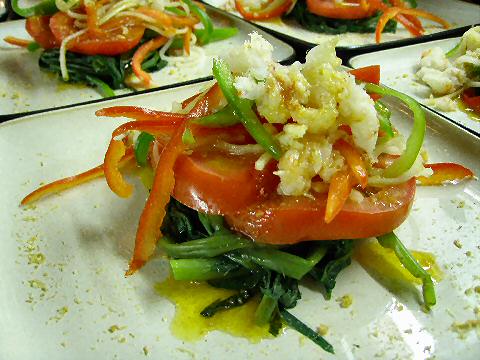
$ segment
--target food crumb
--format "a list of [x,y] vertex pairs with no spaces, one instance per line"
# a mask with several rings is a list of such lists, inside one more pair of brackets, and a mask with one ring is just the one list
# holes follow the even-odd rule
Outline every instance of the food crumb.
[[353,302],[353,300],[351,296],[349,295],[345,295],[341,297],[336,299],[336,300],[339,304],[341,308],[347,308],[351,306]]
[[454,332],[456,332],[461,339],[465,338],[468,332],[475,329],[480,330],[480,319],[475,319],[473,320],[468,320],[462,323],[460,323],[456,322],[452,323],[451,328]]
[[321,324],[317,327],[317,332],[319,335],[324,336],[328,333],[329,329],[329,327],[327,325]]
[[455,239],[457,240],[453,240],[455,241],[453,242],[456,247],[460,249],[461,249],[463,245],[460,241],[461,240]]

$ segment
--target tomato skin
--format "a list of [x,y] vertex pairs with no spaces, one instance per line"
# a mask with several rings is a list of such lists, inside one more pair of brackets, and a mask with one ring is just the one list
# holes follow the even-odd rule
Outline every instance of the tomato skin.
[[318,195],[314,200],[306,197],[288,197],[276,195],[258,205],[226,215],[227,222],[233,229],[246,235],[258,242],[273,244],[291,244],[303,241],[314,240],[331,240],[363,238],[381,235],[391,231],[400,225],[406,218],[414,198],[415,190],[415,178],[403,184],[382,189],[377,194],[364,199],[361,203],[355,203],[348,199],[343,208],[331,222],[326,224],[324,220],[326,201],[326,194]]
[[[100,30],[94,34],[86,33],[72,40],[68,45],[68,50],[87,55],[107,55],[112,56],[119,55],[128,51],[135,47],[140,41],[143,36],[144,31],[144,27],[139,25],[135,19],[126,17],[112,19],[108,21],[99,28]],[[62,12],[58,12],[50,18],[50,28],[58,44],[68,36],[79,30],[74,27],[74,19]]]
[[349,20],[366,18],[373,16],[378,9],[376,2],[378,1],[369,1],[369,6],[365,8],[361,6],[360,1],[355,1],[353,0],[347,1],[342,5],[337,4],[334,0],[307,0],[307,7],[310,12],[316,15],[329,18],[338,19],[349,19]]
[[172,196],[185,205],[197,210],[213,214],[222,214],[231,213],[260,201],[267,193],[267,189],[275,189],[278,184],[278,179],[273,173],[276,163],[271,161],[263,171],[254,170],[254,164],[259,155],[237,156],[227,155],[221,151],[196,151],[189,155],[183,155],[178,158],[174,168],[176,182]]
[[56,40],[51,31],[49,25],[50,20],[50,16],[34,16],[26,19],[26,30],[35,41],[44,49],[50,49],[60,47]]
[[476,95],[475,89],[473,88],[468,88],[462,92],[461,98],[466,105],[475,112],[475,113],[480,114],[480,95]]

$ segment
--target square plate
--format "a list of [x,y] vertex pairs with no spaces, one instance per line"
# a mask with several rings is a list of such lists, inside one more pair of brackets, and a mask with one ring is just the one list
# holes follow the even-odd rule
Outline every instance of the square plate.
[[[103,101],[104,99],[95,89],[84,85],[64,83],[55,75],[41,71],[38,65],[39,52],[30,53],[23,49],[12,46],[2,41],[0,47],[0,121],[33,112],[74,105],[94,101]],[[295,53],[291,46],[279,40],[241,19],[208,6],[208,12],[217,27],[236,27],[240,30],[235,37],[203,46],[205,57],[201,59],[192,56],[191,61],[182,63],[178,62],[173,62],[159,71],[152,74],[153,88],[139,93],[178,86],[201,81],[211,78],[212,59],[223,54],[232,48],[241,46],[251,32],[257,31],[274,46],[273,58],[277,61],[288,62],[294,59]],[[25,29],[25,20],[19,20],[4,23],[0,23],[0,40],[9,35],[21,38],[30,38]],[[114,90],[118,96],[128,96],[133,91],[126,89]]]
[[[378,46],[375,42],[375,37],[373,33],[347,33],[339,35],[331,35],[318,33],[307,30],[300,26],[296,21],[288,19],[286,20],[278,18],[270,20],[260,21],[254,21],[253,23],[282,38],[309,46],[313,46],[337,37],[338,41],[337,48],[344,51],[350,50],[369,51],[381,48],[404,45],[410,43],[443,37],[451,36],[462,32],[463,27],[480,23],[480,8],[478,5],[470,4],[460,0],[418,0],[418,8],[429,11],[435,14],[450,22],[453,28],[446,30],[427,20],[421,20],[426,30],[425,35],[414,39],[407,30],[401,25],[398,26],[397,32],[393,34],[387,33],[382,34],[382,41]],[[238,16],[241,16],[235,9],[234,0],[205,0],[203,1],[218,8],[223,9]]]
[[435,47],[439,47],[446,52],[454,47],[459,42],[461,38],[453,38],[440,40],[380,51],[356,56],[349,60],[349,63],[352,67],[357,68],[376,64],[380,65],[381,71],[381,81],[384,85],[405,93],[411,96],[431,110],[456,123],[466,128],[480,136],[480,121],[473,116],[459,109],[455,111],[445,112],[432,108],[426,104],[427,99],[420,97],[415,90],[420,86],[415,80],[415,74],[418,69],[422,53],[426,50]]
[[[0,125],[1,178],[0,185],[1,206],[0,219],[0,272],[4,275],[0,287],[0,359],[144,359],[146,350],[148,358],[197,359],[316,359],[422,359],[429,358],[474,360],[480,352],[480,344],[475,330],[459,333],[452,331],[452,323],[471,324],[477,322],[480,296],[472,289],[480,285],[479,239],[480,229],[480,183],[473,180],[455,186],[419,187],[411,213],[397,232],[408,248],[433,252],[445,276],[436,286],[438,303],[430,313],[423,312],[415,294],[392,293],[370,277],[356,261],[340,274],[331,301],[325,301],[319,290],[302,286],[302,298],[293,313],[315,329],[322,323],[329,327],[327,338],[335,346],[336,356],[326,353],[294,331],[288,329],[280,337],[253,344],[244,339],[213,331],[200,341],[188,342],[176,338],[169,332],[175,307],[155,292],[154,286],[167,276],[168,264],[162,259],[151,260],[138,274],[128,278],[123,277],[131,254],[138,219],[147,194],[137,180],[134,196],[126,200],[115,197],[101,179],[44,200],[26,208],[19,207],[20,199],[41,184],[91,168],[101,162],[111,133],[124,120],[96,118],[94,112],[103,106],[134,105],[169,110],[171,103],[188,97],[207,86],[203,83],[183,87],[44,113],[6,122]],[[425,146],[432,162],[446,161],[459,162],[480,173],[480,139],[427,111],[428,126]],[[388,102],[393,110],[392,120],[403,133],[409,133],[412,123],[406,108],[394,102]],[[341,308],[335,299],[348,294],[354,301],[348,309]]]

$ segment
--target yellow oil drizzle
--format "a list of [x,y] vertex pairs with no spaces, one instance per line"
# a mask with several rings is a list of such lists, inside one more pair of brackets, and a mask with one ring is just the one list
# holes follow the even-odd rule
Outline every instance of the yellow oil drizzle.
[[470,118],[475,121],[480,122],[480,115],[470,108],[461,100],[460,96],[456,98],[456,101],[460,110],[467,114],[469,117]]
[[[375,241],[367,241],[361,243],[356,247],[354,257],[374,278],[380,278],[397,284],[408,283],[421,284],[421,280],[414,277],[405,269],[396,256],[393,250],[381,246]],[[418,251],[410,251],[414,257],[425,270],[438,282],[442,279],[443,274],[439,267],[436,263],[434,255],[428,252]]]
[[170,277],[163,282],[154,286],[157,292],[171,301],[176,307],[175,317],[171,323],[171,331],[173,335],[182,340],[189,341],[196,341],[204,337],[208,332],[216,330],[222,331],[231,335],[248,339],[251,343],[257,343],[263,339],[272,337],[268,331],[268,327],[259,327],[254,322],[254,314],[258,303],[258,299],[251,300],[245,305],[215,314],[212,318],[201,317],[200,313],[204,308],[216,300],[226,298],[235,293],[234,291],[225,290],[212,287],[205,283],[177,281]]

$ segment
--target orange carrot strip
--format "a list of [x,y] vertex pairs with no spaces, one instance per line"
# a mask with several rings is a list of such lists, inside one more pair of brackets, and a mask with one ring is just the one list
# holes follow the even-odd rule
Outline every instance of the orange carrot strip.
[[[132,130],[145,131],[151,134],[159,133],[166,134],[173,134],[173,133],[178,125],[172,124],[168,124],[168,125],[160,123],[155,120],[153,121],[132,121],[121,125],[114,130],[112,134],[112,138],[114,138],[125,133],[126,132]],[[178,122],[181,124],[186,122]]]
[[138,121],[153,121],[162,122],[166,124],[176,124],[186,119],[186,115],[182,114],[160,111],[134,106],[115,106],[98,110],[94,113],[98,116],[115,117],[124,117],[134,119]]
[[[77,175],[58,180],[42,186],[26,196],[21,202],[21,205],[27,205],[53,194],[59,193],[82,184],[99,177],[104,176],[104,164],[100,165]],[[133,149],[129,148],[118,164],[118,168],[122,168],[131,161],[134,157]]]
[[[413,23],[411,24],[422,33],[424,32],[424,29],[420,21],[417,17],[410,15],[406,15],[404,16],[409,22]],[[391,0],[392,5],[396,7],[405,8],[410,8],[407,3],[406,3],[402,0]]]
[[175,131],[174,135],[164,148],[159,158],[158,165],[156,169],[152,188],[142,213],[137,230],[134,253],[125,276],[132,275],[145,264],[154,252],[158,240],[162,235],[160,229],[162,223],[166,212],[165,208],[168,203],[175,184],[175,181],[173,168],[178,157],[184,151],[185,147],[182,141],[182,137],[186,127],[186,123],[182,123]]
[[170,15],[162,11],[156,9],[144,7],[138,7],[135,11],[139,12],[152,18],[159,22],[159,24],[166,28],[168,28],[173,27],[173,23],[172,19]]
[[349,196],[353,185],[351,177],[353,177],[349,171],[341,170],[334,174],[331,179],[329,188],[328,192],[327,203],[325,213],[325,221],[327,224],[331,222],[341,210]]
[[463,180],[471,178],[474,176],[474,173],[469,169],[461,165],[453,163],[438,163],[434,164],[427,164],[424,166],[433,169],[433,174],[429,177],[425,177],[421,176],[416,178],[422,185],[440,185],[448,183],[454,184],[458,183]]
[[205,116],[210,114],[218,110],[222,107],[226,105],[226,100],[220,88],[216,82],[207,92],[194,106],[187,115],[189,118],[193,118]]
[[190,53],[190,43],[191,39],[192,29],[189,27],[185,33],[184,36],[184,46],[185,52],[189,57]]
[[159,36],[150,40],[139,47],[135,53],[132,59],[132,67],[133,71],[138,78],[142,81],[145,87],[149,87],[151,76],[146,72],[142,68],[142,64],[143,60],[147,57],[149,53],[157,49],[163,45],[167,42],[167,37]]
[[10,36],[8,36],[3,39],[3,40],[9,44],[21,47],[26,47],[33,41]]
[[379,20],[376,27],[375,36],[376,43],[380,43],[381,37],[382,32],[386,25],[388,21],[395,17],[398,13],[400,13],[401,9],[396,7],[390,7],[392,8],[385,9],[385,10]]
[[123,176],[119,170],[119,164],[121,160],[124,156],[126,151],[126,147],[123,141],[118,140],[111,139],[109,146],[105,155],[104,164],[104,171],[106,180],[108,185],[113,192],[119,196],[125,198],[130,197],[133,191],[133,186],[125,181]]
[[334,149],[340,152],[345,159],[350,169],[356,180],[361,187],[364,188],[367,186],[368,180],[367,170],[364,162],[360,152],[348,142],[342,139],[338,139],[334,145]]
[[101,31],[98,25],[97,4],[93,1],[87,1],[89,2],[84,2],[85,6],[85,11],[87,18],[87,25],[88,33],[91,35],[96,35]]
[[451,26],[449,22],[435,15],[423,10],[419,9],[405,8],[406,9],[401,9],[401,13],[405,15],[409,15],[426,18],[427,19],[436,22],[441,25],[446,29],[450,28],[450,26]]

